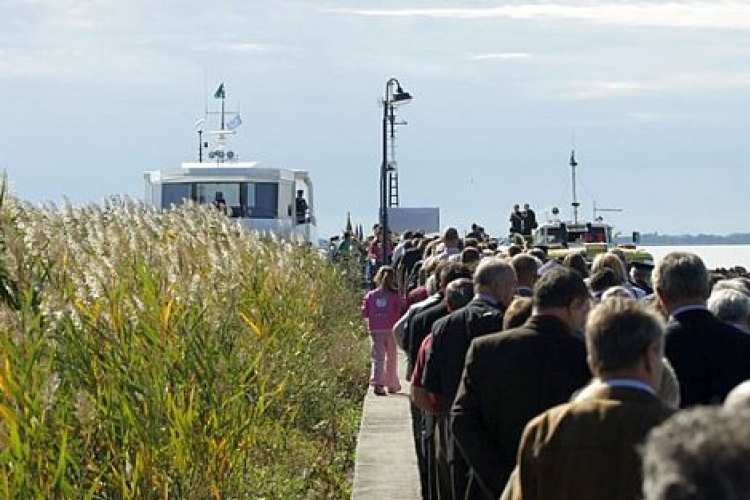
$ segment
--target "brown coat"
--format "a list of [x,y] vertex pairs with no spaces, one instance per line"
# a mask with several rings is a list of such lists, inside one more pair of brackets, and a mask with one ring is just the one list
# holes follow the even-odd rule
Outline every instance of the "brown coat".
[[605,385],[593,390],[585,399],[555,407],[533,419],[526,427],[518,450],[518,468],[513,476],[508,498],[515,500],[634,500],[642,497],[641,490],[642,481],[641,462],[637,449],[651,429],[660,424],[672,415],[673,411],[654,395],[641,389],[626,387],[609,387]]
[[583,340],[572,334],[564,322],[552,316],[532,316],[522,327],[477,338],[472,343],[467,355],[462,380],[452,411],[452,425],[454,436],[470,468],[472,477],[465,497],[469,499],[495,499],[500,495],[516,462],[516,454],[523,429],[531,419],[546,410],[569,400],[572,394],[587,383],[591,377],[586,361],[586,352]]

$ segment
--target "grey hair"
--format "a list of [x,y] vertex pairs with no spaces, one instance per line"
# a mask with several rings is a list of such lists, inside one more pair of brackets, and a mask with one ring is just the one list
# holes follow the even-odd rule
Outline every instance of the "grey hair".
[[730,323],[743,323],[747,324],[750,317],[750,297],[738,291],[731,289],[724,289],[722,290],[714,291],[709,298],[707,304],[708,308],[717,318]]
[[653,271],[652,280],[654,287],[662,291],[666,298],[671,301],[686,299],[694,299],[699,298],[704,300],[709,296],[710,286],[708,270],[699,256],[686,252],[671,252],[658,261]]
[[512,266],[501,258],[494,257],[492,258],[486,258],[481,260],[475,271],[473,279],[474,286],[477,291],[493,286],[497,282],[511,276],[515,276],[515,272]]
[[609,288],[602,293],[600,300],[603,301],[616,297],[630,299],[635,299],[635,295],[629,289],[624,286],[615,286]]
[[643,449],[643,466],[644,476],[643,491],[645,500],[701,500],[706,499],[745,500],[750,488],[750,412],[737,410],[731,411],[716,407],[699,407],[677,413],[662,425],[652,430]]
[[740,280],[734,279],[722,279],[718,281],[714,284],[712,289],[712,293],[719,291],[726,290],[731,290],[736,291],[743,294],[743,295],[750,296],[747,288]]

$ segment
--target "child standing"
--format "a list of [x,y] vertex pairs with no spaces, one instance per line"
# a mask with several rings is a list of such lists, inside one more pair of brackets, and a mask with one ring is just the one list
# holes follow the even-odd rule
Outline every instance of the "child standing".
[[377,288],[367,293],[363,299],[360,310],[363,318],[365,317],[372,341],[371,360],[371,374],[370,383],[374,388],[375,395],[386,395],[384,387],[391,393],[397,393],[401,388],[397,370],[397,350],[393,327],[400,317],[406,305],[406,300],[401,298],[397,290],[395,270],[390,266],[383,266],[376,272],[375,281]]

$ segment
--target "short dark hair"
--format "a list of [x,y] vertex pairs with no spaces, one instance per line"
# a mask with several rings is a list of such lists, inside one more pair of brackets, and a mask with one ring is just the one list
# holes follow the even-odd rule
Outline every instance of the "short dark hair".
[[588,276],[588,267],[585,258],[581,252],[573,252],[567,254],[564,258],[562,264],[567,267],[574,269],[580,273],[584,278]]
[[446,288],[446,298],[448,305],[452,311],[454,311],[466,305],[473,298],[474,294],[473,283],[471,279],[467,278],[460,278],[450,282]]
[[533,294],[533,306],[539,309],[543,309],[569,306],[574,299],[586,299],[590,298],[590,293],[582,277],[577,271],[561,266],[552,269],[544,273],[534,285]]
[[663,424],[651,431],[643,449],[644,495],[646,500],[744,499],[750,490],[750,413],[746,410],[729,411],[717,407],[700,407],[678,412]]
[[546,262],[547,260],[547,253],[542,249],[538,247],[537,247],[530,249],[528,252],[529,255],[535,257],[541,261],[542,262]]
[[539,261],[531,255],[522,253],[514,256],[510,262],[520,280],[522,276],[525,280],[526,279],[535,277],[538,271],[539,265]]
[[590,278],[590,285],[592,292],[599,293],[603,292],[609,288],[620,284],[614,271],[609,268],[602,268],[593,273]]
[[472,278],[472,274],[469,268],[464,264],[457,262],[449,262],[441,268],[440,280],[439,282],[441,288],[445,288],[450,283],[455,280],[462,278]]
[[481,260],[482,256],[478,249],[474,247],[466,247],[461,251],[460,258],[461,262],[465,264],[475,263]]
[[634,300],[614,297],[600,304],[589,314],[585,329],[586,345],[593,367],[606,372],[634,367],[646,349],[653,344],[663,347],[664,321],[646,306]]

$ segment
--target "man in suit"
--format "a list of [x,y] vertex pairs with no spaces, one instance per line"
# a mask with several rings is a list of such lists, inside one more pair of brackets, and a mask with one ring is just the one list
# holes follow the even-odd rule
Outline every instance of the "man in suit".
[[516,295],[523,297],[531,297],[533,294],[533,287],[538,278],[538,271],[540,264],[536,258],[528,254],[523,253],[514,256],[511,260],[511,264],[516,272],[517,282]]
[[481,337],[473,341],[467,354],[461,383],[452,410],[452,429],[459,448],[471,468],[471,480],[466,492],[466,499],[496,499],[502,492],[516,461],[516,453],[523,428],[532,418],[548,408],[567,401],[575,391],[585,385],[590,378],[584,342],[575,332],[582,329],[592,300],[583,279],[577,271],[560,266],[543,274],[534,286],[532,316],[522,327]]
[[653,272],[653,286],[661,304],[670,317],[665,342],[665,354],[675,371],[680,384],[682,407],[704,404],[721,403],[732,388],[750,376],[750,336],[719,320],[706,308],[706,301],[710,293],[709,274],[702,260],[695,254],[684,252],[672,252],[663,257],[657,264]]
[[[407,354],[407,378],[411,376],[422,343],[432,330],[434,322],[448,314],[449,309],[445,294],[448,284],[462,278],[471,278],[471,271],[461,263],[446,261],[439,269],[440,301],[429,306],[414,315],[407,325],[405,346]],[[417,406],[412,403],[410,407],[412,419],[412,428],[423,496],[424,498],[428,489],[428,465],[426,456],[422,445],[425,422],[423,411]]]
[[474,287],[475,297],[466,306],[438,321],[433,326],[433,339],[424,370],[423,383],[426,390],[438,396],[442,404],[437,418],[436,457],[440,462],[440,470],[450,469],[452,489],[462,492],[466,481],[467,469],[463,460],[456,452],[447,421],[448,412],[456,393],[463,368],[465,354],[472,340],[476,337],[501,330],[504,311],[513,299],[516,286],[516,277],[513,268],[506,262],[498,258],[486,258],[481,261],[474,274]]
[[525,428],[517,455],[518,464],[505,495],[509,500],[631,500],[640,497],[642,480],[641,463],[637,448],[645,439],[649,431],[669,418],[673,412],[657,395],[662,379],[664,322],[657,314],[633,299],[613,298],[599,305],[589,317],[585,330],[589,367],[598,380],[582,398],[553,408],[534,418]]

